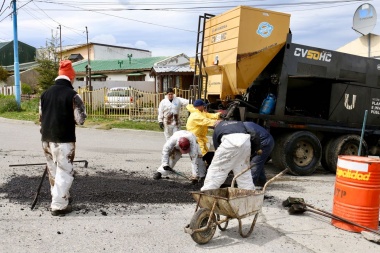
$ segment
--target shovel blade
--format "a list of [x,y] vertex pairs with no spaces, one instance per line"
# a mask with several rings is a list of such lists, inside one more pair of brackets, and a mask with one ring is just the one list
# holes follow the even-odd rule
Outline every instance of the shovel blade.
[[293,205],[294,204],[300,204],[305,203],[304,199],[303,198],[299,198],[289,197],[287,199],[282,202],[283,207],[289,207]]

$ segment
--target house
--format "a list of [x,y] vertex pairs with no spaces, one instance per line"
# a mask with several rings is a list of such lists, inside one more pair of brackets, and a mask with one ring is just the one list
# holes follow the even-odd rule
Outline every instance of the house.
[[378,35],[369,33],[369,34],[360,37],[352,41],[341,47],[336,50],[337,51],[345,53],[352,54],[365,57],[370,57],[378,59],[380,59],[380,36]]
[[[0,42],[0,65],[3,66],[7,66],[14,65],[14,44],[13,40],[8,42]],[[36,48],[26,44],[20,41],[18,41],[18,53],[19,51],[18,58],[19,64],[34,62],[36,57]]]
[[[128,58],[111,60],[98,60],[90,61],[91,73],[91,83],[92,89],[97,89],[105,87],[124,87],[129,86],[138,89],[151,92],[163,92],[169,87],[184,89],[189,89],[193,79],[193,70],[190,68],[189,59],[185,54],[181,54],[171,57],[158,57],[136,58],[132,57]],[[90,85],[88,81],[90,76],[86,70],[88,63],[87,59],[72,64],[77,75],[76,80],[74,84],[74,88],[81,87],[89,87]]]
[[[92,89],[96,89],[106,87],[110,88],[113,87],[123,87],[130,86],[134,88],[151,92],[155,92],[155,79],[149,75],[150,71],[154,64],[168,58],[169,57],[155,57],[139,58],[129,57],[129,58],[109,60],[96,60],[90,61],[91,73],[91,83]],[[88,64],[87,59],[73,64],[73,67],[76,72],[76,82],[74,83],[74,87],[89,87],[89,75],[86,71]]]
[[95,60],[109,60],[125,58],[144,58],[151,57],[152,55],[151,51],[147,50],[133,48],[120,46],[110,45],[98,43],[94,43],[90,42],[92,43],[67,46],[63,47],[61,52],[59,47],[57,49],[57,53],[60,58],[64,59],[68,59],[75,62],[85,59]]
[[165,92],[169,88],[177,88],[179,89],[188,90],[193,83],[194,74],[194,70],[190,67],[190,60],[188,56],[184,54],[180,54],[175,56],[167,58],[154,64],[150,72],[151,76],[155,77],[155,84],[157,92]]

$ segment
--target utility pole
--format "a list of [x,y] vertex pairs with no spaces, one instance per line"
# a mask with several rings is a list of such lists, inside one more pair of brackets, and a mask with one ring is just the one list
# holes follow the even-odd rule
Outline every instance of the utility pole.
[[13,22],[14,42],[14,73],[15,91],[16,102],[17,102],[19,109],[21,106],[21,92],[20,81],[19,64],[18,45],[17,23],[17,15],[16,10],[17,12],[16,4],[16,0],[13,0]]
[[61,25],[59,24],[60,25],[56,28],[59,29],[60,35],[60,60],[62,60],[62,44],[61,29]]
[[87,79],[88,77],[88,88],[91,92],[92,91],[91,78],[91,74],[90,57],[90,51],[88,39],[88,30],[86,25],[86,31],[87,41],[88,57],[88,62],[87,66],[88,74]]

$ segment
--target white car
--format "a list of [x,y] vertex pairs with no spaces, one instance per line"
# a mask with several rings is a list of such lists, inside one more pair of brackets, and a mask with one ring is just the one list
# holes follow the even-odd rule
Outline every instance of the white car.
[[131,88],[127,87],[115,87],[109,89],[105,97],[105,108],[108,109],[125,109],[134,108],[135,105],[133,95],[132,97],[132,92]]

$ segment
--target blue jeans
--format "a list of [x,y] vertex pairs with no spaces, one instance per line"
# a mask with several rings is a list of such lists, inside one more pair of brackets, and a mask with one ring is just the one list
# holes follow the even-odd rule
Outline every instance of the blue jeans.
[[271,153],[274,147],[274,141],[272,136],[268,137],[270,138],[267,138],[261,142],[262,151],[262,155],[257,155],[252,158],[250,164],[255,164],[255,166],[251,168],[251,173],[253,181],[256,187],[257,185],[262,186],[266,181],[266,176],[264,168],[264,165]]

